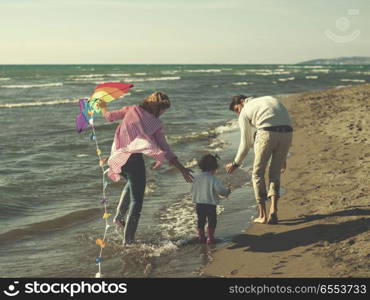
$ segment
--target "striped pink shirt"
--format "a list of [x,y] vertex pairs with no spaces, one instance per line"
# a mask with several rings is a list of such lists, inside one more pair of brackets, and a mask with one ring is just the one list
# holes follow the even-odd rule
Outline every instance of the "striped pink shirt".
[[119,181],[122,166],[125,165],[131,154],[136,153],[142,153],[155,159],[156,161],[154,168],[158,168],[166,159],[170,161],[174,159],[175,156],[167,142],[164,133],[164,127],[162,121],[136,104],[133,106],[126,106],[119,110],[108,112],[104,115],[105,119],[110,122],[118,120],[123,120],[116,129],[110,157],[108,161],[109,168],[108,175],[113,181]]

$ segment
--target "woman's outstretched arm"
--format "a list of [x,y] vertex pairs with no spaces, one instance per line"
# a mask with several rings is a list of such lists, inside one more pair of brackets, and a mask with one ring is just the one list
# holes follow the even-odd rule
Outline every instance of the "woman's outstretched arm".
[[171,150],[166,140],[163,127],[162,129],[161,127],[154,135],[156,141],[161,149],[166,152],[166,157],[171,165],[175,166],[182,174],[184,178],[187,182],[191,182],[193,181],[193,177],[191,174],[191,170],[186,168],[180,163],[175,155]]
[[122,120],[124,116],[127,109],[127,106],[122,108],[119,110],[111,111],[111,112],[107,110],[106,104],[104,101],[100,101],[99,104],[100,109],[101,107],[102,113],[102,114],[106,120],[110,122],[118,120]]

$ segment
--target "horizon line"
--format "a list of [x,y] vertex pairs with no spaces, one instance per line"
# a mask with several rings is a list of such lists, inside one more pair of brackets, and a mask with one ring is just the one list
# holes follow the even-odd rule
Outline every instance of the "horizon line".
[[261,64],[270,65],[290,65],[299,64],[297,63],[0,63],[0,65],[263,65]]

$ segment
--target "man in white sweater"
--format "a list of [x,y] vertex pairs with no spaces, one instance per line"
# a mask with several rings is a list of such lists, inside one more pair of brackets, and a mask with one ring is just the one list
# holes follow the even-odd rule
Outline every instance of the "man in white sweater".
[[[257,129],[254,141],[254,150],[255,154],[253,166],[252,179],[256,200],[258,204],[259,217],[253,221],[259,223],[277,224],[278,220],[277,215],[277,205],[280,194],[280,173],[285,167],[285,163],[289,148],[292,141],[292,128],[289,113],[283,104],[273,97],[267,96],[255,98],[242,95],[233,96],[229,109],[239,115],[239,125],[241,133],[240,146],[233,162],[226,165],[227,172],[230,174],[241,165],[248,153],[249,149],[253,146],[252,127]],[[270,160],[268,176],[269,180],[268,188],[266,188],[265,179],[265,171]],[[271,204],[269,216],[267,218],[265,202],[271,198]]]

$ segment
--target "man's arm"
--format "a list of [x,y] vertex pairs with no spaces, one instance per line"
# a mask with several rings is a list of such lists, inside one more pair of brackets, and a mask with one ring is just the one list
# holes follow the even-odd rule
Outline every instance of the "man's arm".
[[240,138],[240,142],[236,156],[233,162],[226,165],[226,169],[228,173],[232,173],[243,161],[247,155],[251,146],[251,141],[252,129],[250,124],[247,118],[243,112],[242,110],[242,112],[239,116]]
[[247,155],[251,146],[251,126],[249,122],[245,116],[244,115],[240,115],[239,120],[239,124],[241,136],[240,137],[240,142],[238,150],[234,160],[235,163],[239,165],[243,162]]

